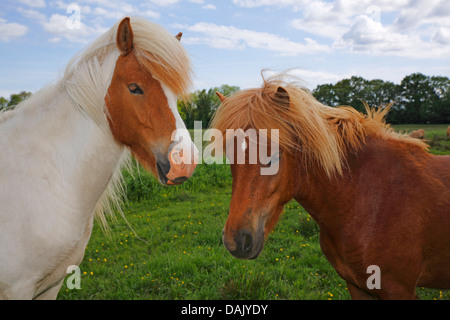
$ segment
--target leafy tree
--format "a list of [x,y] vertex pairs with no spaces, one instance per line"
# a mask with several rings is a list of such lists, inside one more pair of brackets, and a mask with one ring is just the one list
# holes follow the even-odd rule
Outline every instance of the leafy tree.
[[188,99],[178,101],[178,108],[180,115],[188,128],[194,128],[194,121],[202,121],[203,126],[204,128],[208,126],[214,113],[220,104],[220,100],[215,93],[217,91],[227,96],[239,90],[239,87],[235,86],[223,85],[219,87],[210,88],[209,90],[203,89],[192,93]]
[[392,109],[388,116],[387,121],[393,123],[450,123],[450,79],[446,77],[431,77],[418,73],[406,76],[399,85],[378,79],[369,81],[359,77],[352,77],[349,79],[344,79],[334,84],[329,84],[319,85],[313,92],[314,96],[321,102],[330,106],[349,105],[360,111],[364,111],[364,102],[373,107],[385,106],[392,103]]
[[0,97],[0,111],[7,107],[8,103],[8,100],[3,97]]
[[3,97],[0,97],[0,111],[2,110],[11,109],[24,100],[30,97],[31,96],[31,92],[21,91],[23,92],[21,92],[17,94],[11,94],[9,100]]
[[427,114],[432,107],[432,102],[434,99],[435,93],[431,85],[428,77],[420,73],[416,73],[405,77],[401,82],[400,86],[401,88],[401,99],[400,103],[404,106],[405,109],[403,122],[410,123],[425,123],[427,119]]
[[196,105],[197,111],[197,120],[202,121],[203,125],[206,126],[208,125],[212,115],[213,110],[217,108],[215,99],[214,98],[215,92],[214,94],[214,89],[210,89],[207,91],[204,89],[197,93]]
[[17,94],[11,94],[9,102],[8,101],[8,106],[14,106],[25,100],[31,96],[31,92],[21,91],[23,92],[21,92]]
[[313,95],[322,103],[329,106],[340,106],[344,105],[351,106],[360,111],[364,111],[365,107],[364,106],[363,101],[367,102],[365,96],[369,92],[367,89],[369,85],[368,81],[360,77],[353,76],[349,79],[344,79],[338,82],[334,85],[328,84],[320,85],[313,91]]
[[428,121],[434,123],[450,123],[450,80],[446,77],[431,77],[430,80],[431,85],[435,94],[433,97],[432,107],[429,111],[428,117]]
[[192,102],[191,98],[190,98],[182,100],[178,100],[177,105],[178,110],[180,115],[182,119],[185,123],[187,128],[193,128],[195,116]]

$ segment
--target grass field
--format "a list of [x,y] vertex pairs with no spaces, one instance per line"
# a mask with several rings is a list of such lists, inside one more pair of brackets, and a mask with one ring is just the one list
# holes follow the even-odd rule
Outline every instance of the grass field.
[[419,124],[404,124],[400,125],[393,125],[394,129],[400,132],[409,133],[414,130],[423,129],[425,132],[425,138],[430,145],[430,153],[441,155],[450,154],[450,137],[446,137],[446,129],[450,126],[447,124],[437,125],[423,124],[419,125]]
[[[128,200],[123,209],[127,222],[119,214],[116,219],[110,221],[110,229],[106,234],[96,223],[81,266],[81,289],[68,289],[65,282],[57,299],[232,299],[290,299],[346,300],[351,298],[344,282],[336,273],[321,252],[318,240],[318,227],[305,210],[293,201],[286,205],[280,221],[268,239],[261,255],[255,260],[248,261],[235,259],[227,251],[221,242],[221,233],[227,217],[231,194],[231,177],[228,166],[200,164],[192,178],[180,186],[167,188],[160,185],[142,169],[135,179],[126,173]],[[431,150],[440,154],[450,154],[449,139],[440,139],[447,126],[430,126],[427,130],[427,138],[437,138],[439,143]],[[418,295],[423,299],[441,299],[450,300],[450,291],[418,288]],[[396,126],[396,130],[412,130],[418,126]]]

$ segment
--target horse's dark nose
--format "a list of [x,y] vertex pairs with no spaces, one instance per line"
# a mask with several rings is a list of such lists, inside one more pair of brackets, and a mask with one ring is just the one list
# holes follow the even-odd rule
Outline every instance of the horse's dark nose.
[[231,250],[230,253],[234,256],[238,258],[248,259],[253,249],[253,237],[251,233],[249,231],[245,230],[239,230],[241,231],[237,232],[233,240],[234,240],[235,246],[234,250]]
[[249,253],[252,250],[253,246],[253,238],[251,234],[249,233],[244,233],[241,237],[240,241],[241,241],[242,252],[245,254]]
[[[198,162],[198,151],[192,142],[193,149],[189,152],[184,150],[179,142],[178,144],[172,144],[169,149],[168,156],[163,156],[160,152],[156,151],[154,152],[156,159],[156,166],[160,182],[166,185],[173,185],[180,184],[187,180],[192,174]],[[193,154],[191,158],[189,158],[189,154]]]
[[170,162],[166,160],[161,160],[157,158],[157,163],[156,165],[160,181],[165,184],[167,184],[168,179],[167,178],[167,173],[169,172],[170,168]]

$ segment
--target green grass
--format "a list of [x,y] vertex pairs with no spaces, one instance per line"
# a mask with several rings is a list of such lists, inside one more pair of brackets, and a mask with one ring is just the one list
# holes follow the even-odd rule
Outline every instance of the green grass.
[[[126,177],[129,202],[123,208],[127,221],[120,217],[110,222],[110,229],[106,235],[96,223],[81,266],[81,289],[68,289],[65,282],[57,299],[215,299],[264,299],[268,300],[295,299],[346,300],[350,298],[345,282],[340,278],[321,252],[317,225],[303,208],[292,200],[285,206],[283,215],[265,244],[264,250],[258,258],[250,261],[234,259],[228,252],[221,242],[222,229],[227,218],[231,194],[231,174],[228,166],[200,164],[193,177],[182,185],[168,188],[160,185],[149,174],[142,170],[132,178],[128,173]],[[450,299],[450,290],[418,289],[418,295],[423,299]],[[438,129],[436,134],[440,135],[443,129]],[[444,153],[448,151],[438,149]]]
[[286,213],[266,243],[264,250],[258,259],[250,261],[234,259],[227,251],[221,241],[221,233],[227,217],[231,194],[228,188],[207,192],[189,192],[189,200],[179,201],[176,196],[165,196],[159,201],[144,200],[137,202],[130,202],[125,208],[126,217],[133,230],[123,221],[119,220],[112,224],[108,236],[98,226],[94,230],[84,260],[80,267],[82,273],[81,290],[68,290],[65,285],[60,294],[59,299],[306,299],[349,298],[344,282],[339,278],[320,251],[317,226],[303,209],[293,202],[286,206]]
[[445,155],[450,154],[450,137],[446,137],[446,130],[450,124],[432,125],[434,124],[405,124],[401,125],[395,125],[393,126],[395,130],[405,133],[409,133],[414,130],[423,129],[425,132],[425,139],[430,146],[430,152],[434,154],[441,155]]

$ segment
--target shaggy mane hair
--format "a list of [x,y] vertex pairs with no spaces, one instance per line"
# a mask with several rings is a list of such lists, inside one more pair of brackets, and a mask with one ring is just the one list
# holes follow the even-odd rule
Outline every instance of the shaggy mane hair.
[[369,108],[366,104],[366,114],[363,114],[348,106],[334,107],[325,106],[315,99],[309,91],[299,84],[297,79],[283,73],[263,79],[262,87],[241,91],[225,99],[217,110],[211,123],[210,127],[220,130],[224,135],[227,129],[279,129],[279,145],[281,150],[291,153],[300,151],[302,163],[312,169],[319,167],[330,177],[336,173],[342,174],[346,155],[349,150],[357,150],[364,144],[367,137],[376,136],[386,139],[395,139],[425,150],[429,147],[424,142],[396,132],[383,121],[391,106],[377,110]]

